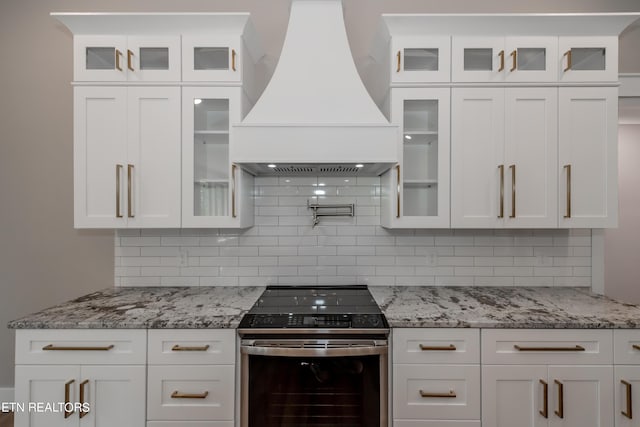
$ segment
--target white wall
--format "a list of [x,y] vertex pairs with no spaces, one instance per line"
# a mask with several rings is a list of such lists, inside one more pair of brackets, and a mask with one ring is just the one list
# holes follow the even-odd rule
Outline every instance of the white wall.
[[640,272],[638,268],[640,264],[640,183],[640,124],[634,125],[621,125],[619,129],[619,228],[605,230],[605,295],[627,302],[640,304]]
[[[268,65],[272,70],[280,51],[286,27],[289,0],[119,0],[6,0],[0,2],[0,55],[2,59],[0,85],[0,127],[2,134],[0,145],[0,294],[0,387],[13,384],[13,334],[2,326],[9,320],[113,283],[113,232],[97,231],[80,232],[72,229],[72,94],[69,82],[72,77],[72,42],[70,34],[47,14],[54,11],[247,11],[252,13],[266,51]],[[371,38],[380,12],[559,12],[640,11],[640,3],[636,0],[486,0],[345,0],[348,35],[358,64],[365,64]],[[622,72],[640,72],[640,57],[637,53],[640,37],[636,29],[621,39]]]

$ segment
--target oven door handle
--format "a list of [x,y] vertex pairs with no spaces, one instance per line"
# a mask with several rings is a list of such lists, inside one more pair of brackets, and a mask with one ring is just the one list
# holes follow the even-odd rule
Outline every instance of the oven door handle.
[[251,355],[266,356],[289,357],[334,357],[355,356],[380,355],[388,353],[388,346],[349,346],[333,348],[310,348],[275,346],[241,346],[241,353]]

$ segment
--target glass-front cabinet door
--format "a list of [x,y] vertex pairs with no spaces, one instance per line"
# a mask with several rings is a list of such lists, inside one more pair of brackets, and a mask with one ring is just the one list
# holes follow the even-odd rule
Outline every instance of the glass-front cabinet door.
[[449,228],[449,212],[450,124],[449,88],[397,88],[391,90],[391,122],[400,126],[402,139],[399,143],[399,163],[382,177],[383,184],[386,188],[383,197],[386,212],[381,215],[383,226],[394,228]]
[[618,81],[618,37],[560,37],[559,42],[559,52],[561,56],[561,60],[560,81]]
[[391,82],[450,82],[450,37],[403,37],[392,39]]
[[180,36],[93,36],[74,36],[75,61],[74,68],[74,81],[157,81],[176,82],[180,80]]
[[[241,88],[197,87],[183,88],[183,135],[182,156],[183,184],[182,188],[183,208],[183,227],[240,227],[241,210],[248,209],[243,201],[246,196],[244,189],[250,182],[250,176],[230,161],[231,126],[240,121],[240,104]],[[253,211],[249,221],[253,221]]]
[[183,80],[188,81],[233,81],[237,82],[241,81],[241,60],[240,56],[241,52],[240,47],[241,43],[239,37],[215,37],[214,39],[207,37],[183,36],[182,41],[182,72]]

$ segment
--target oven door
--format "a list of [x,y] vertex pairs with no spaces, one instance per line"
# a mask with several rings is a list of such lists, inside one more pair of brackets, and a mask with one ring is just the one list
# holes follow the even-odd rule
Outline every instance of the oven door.
[[241,340],[241,427],[325,427],[332,426],[351,427],[386,427],[388,423],[388,346],[386,340],[294,339],[270,339],[266,340]]

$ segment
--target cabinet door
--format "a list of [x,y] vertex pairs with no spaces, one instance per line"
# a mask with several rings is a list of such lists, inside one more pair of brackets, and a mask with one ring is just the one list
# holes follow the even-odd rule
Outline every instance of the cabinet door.
[[615,402],[614,411],[616,419],[615,424],[616,427],[633,427],[637,425],[640,414],[640,396],[637,394],[640,389],[640,366],[615,366],[614,388],[615,392]]
[[552,408],[544,404],[545,388],[549,391],[550,386],[547,381],[547,366],[536,365],[503,366],[499,365],[490,366],[484,365],[482,369],[482,427],[542,427],[548,425],[548,417],[552,417]]
[[182,77],[184,81],[232,81],[237,82],[241,81],[241,39],[237,37],[219,37],[183,36],[182,41]]
[[618,81],[618,37],[614,36],[607,37],[559,37],[559,54],[562,55],[560,61],[560,81]]
[[191,87],[183,89],[183,118],[182,173],[183,227],[238,227],[238,216],[237,205],[239,196],[237,184],[238,168],[230,163],[229,156],[230,134],[231,124],[240,122],[240,88],[201,88]]
[[[25,366],[17,365],[15,371],[15,401],[27,405],[31,402],[43,405],[58,402],[78,402],[78,379],[80,371],[80,367],[63,365],[49,366],[45,365],[35,366]],[[15,411],[14,427],[76,427],[80,424],[77,412],[65,418],[64,412],[56,412],[25,408],[25,411]]]
[[127,144],[127,89],[123,87],[75,87],[74,92],[74,224],[76,228],[122,228],[126,226],[125,204]]
[[181,46],[179,36],[170,37],[154,36],[130,36],[127,40],[127,45],[126,58],[128,81],[180,81],[181,69],[181,58],[180,54]]
[[83,391],[84,402],[90,403],[90,410],[80,421],[80,426],[93,427],[138,427],[144,425],[146,417],[145,399],[146,395],[146,366],[82,366],[79,378],[78,392]]
[[506,207],[505,226],[517,228],[557,228],[557,134],[558,128],[557,105],[557,88],[510,88],[505,90],[505,192],[504,196]]
[[426,228],[449,227],[450,138],[449,134],[450,124],[449,89],[392,89],[392,104],[391,121],[402,129],[402,141],[399,155],[400,161],[396,180],[400,177],[400,183],[394,187],[400,191],[396,200],[393,227]]
[[503,81],[506,65],[507,58],[505,56],[504,37],[452,37],[452,81],[457,82],[496,82]]
[[502,183],[500,166],[504,166],[504,89],[488,88],[454,88],[452,92],[452,139],[451,224],[452,228],[500,228],[503,223],[503,216],[507,214],[505,207],[500,198]]
[[393,56],[391,63],[391,82],[450,82],[450,37],[401,37],[392,39],[391,52]]
[[613,407],[614,400],[613,395],[613,366],[549,366],[549,402],[551,414],[549,420],[550,427],[611,427],[614,418]]
[[617,226],[617,132],[618,110],[618,88],[588,88],[559,88],[559,226],[566,228],[601,228]]
[[550,386],[547,382],[547,367],[538,365],[521,366],[484,365],[482,369],[482,427],[541,427],[546,426],[551,415],[551,407],[547,406],[545,411],[545,387],[548,392]]
[[505,57],[506,62],[505,71],[505,80],[509,82],[545,82],[556,81],[558,77],[558,63],[557,59],[558,41],[558,37],[507,37],[505,43]]
[[123,81],[127,80],[127,38],[124,36],[74,36],[74,81]]
[[128,92],[128,161],[126,167],[127,196],[125,212],[128,222],[128,227],[140,228],[145,227],[180,227],[180,176],[180,88],[172,87],[129,87]]

